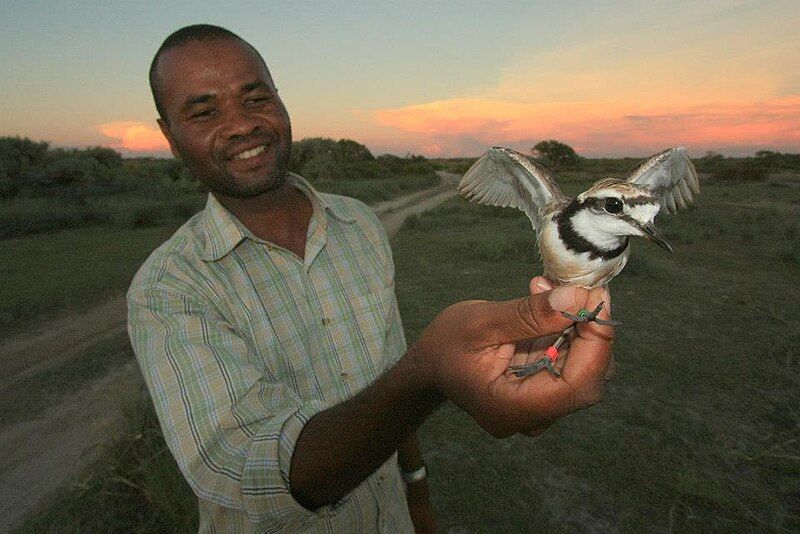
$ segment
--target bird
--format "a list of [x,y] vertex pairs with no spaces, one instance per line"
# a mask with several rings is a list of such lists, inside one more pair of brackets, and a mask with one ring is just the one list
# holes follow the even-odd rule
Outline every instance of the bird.
[[[688,206],[700,191],[699,176],[684,147],[668,148],[646,159],[623,180],[609,177],[601,179],[573,199],[563,194],[550,173],[544,166],[520,153],[506,147],[492,147],[465,172],[456,189],[472,203],[519,209],[528,216],[535,232],[544,276],[561,285],[573,284],[589,289],[605,286],[622,271],[628,261],[631,237],[644,237],[670,252],[673,248],[654,224],[655,216],[662,210],[672,213]],[[515,376],[525,377],[545,369],[558,378],[560,374],[551,364],[557,359],[559,350],[579,322],[595,321],[600,324],[620,324],[615,322],[596,318],[603,306],[602,301],[593,311],[583,310],[577,315],[563,314],[574,322],[545,352],[545,357],[532,364],[510,367]]]

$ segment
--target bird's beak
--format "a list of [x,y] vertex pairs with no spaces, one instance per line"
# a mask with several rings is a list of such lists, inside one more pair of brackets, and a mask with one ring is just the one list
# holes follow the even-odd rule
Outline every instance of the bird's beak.
[[641,225],[640,227],[646,238],[652,241],[669,252],[673,252],[671,245],[657,229],[653,223]]

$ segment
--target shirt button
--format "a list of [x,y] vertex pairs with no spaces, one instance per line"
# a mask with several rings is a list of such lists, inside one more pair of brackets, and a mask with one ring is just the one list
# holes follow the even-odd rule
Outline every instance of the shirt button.
[[325,317],[323,318],[322,319],[322,324],[323,326],[327,326],[330,322],[330,319]]

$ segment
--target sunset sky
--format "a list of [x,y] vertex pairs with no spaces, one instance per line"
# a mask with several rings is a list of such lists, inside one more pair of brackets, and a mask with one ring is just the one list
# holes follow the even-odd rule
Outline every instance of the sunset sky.
[[453,2],[273,2],[66,2],[3,0],[0,9],[0,134],[50,141],[55,146],[107,145],[128,154],[166,155],[166,145],[155,123],[156,113],[147,82],[147,71],[154,52],[169,33],[185,25],[202,22],[225,26],[253,44],[265,56],[293,121],[294,139],[312,136],[355,139],[376,153],[414,153],[429,156],[476,156],[492,144],[527,150],[539,140],[556,139],[568,143],[584,156],[643,156],[673,145],[686,145],[694,156],[711,150],[730,155],[747,155],[763,149],[800,153],[800,1],[614,2]]

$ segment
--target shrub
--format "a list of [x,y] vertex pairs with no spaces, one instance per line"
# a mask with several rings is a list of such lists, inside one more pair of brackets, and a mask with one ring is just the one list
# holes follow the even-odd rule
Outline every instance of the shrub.
[[720,182],[731,181],[760,182],[767,180],[768,175],[767,169],[751,159],[737,161],[728,159],[722,162],[711,170],[711,178]]
[[349,139],[342,139],[338,141],[326,138],[306,138],[293,144],[289,169],[312,181],[374,179],[382,177],[381,166],[376,162],[374,157],[365,146]]
[[79,226],[85,223],[87,216],[85,208],[78,204],[67,200],[54,198],[25,198],[8,200],[0,204],[0,238],[3,239],[27,234],[54,231]]
[[782,153],[766,150],[763,150],[756,152],[755,157],[756,161],[766,168],[773,170],[800,170],[800,154]]
[[110,148],[97,146],[99,147],[92,147],[76,152],[83,156],[94,160],[102,166],[108,169],[115,169],[120,168],[123,164],[123,160],[121,154]]
[[13,137],[0,137],[0,167],[5,169],[10,173],[15,173],[44,165],[48,158],[49,143],[45,142],[34,142],[27,138]]
[[123,196],[108,196],[94,199],[89,206],[89,218],[94,222],[129,228],[156,226],[171,216],[171,211],[163,201],[151,198]]
[[412,155],[402,158],[392,155],[386,154],[378,157],[376,160],[382,172],[400,175],[420,175],[434,173],[436,169],[431,163],[422,156]]

